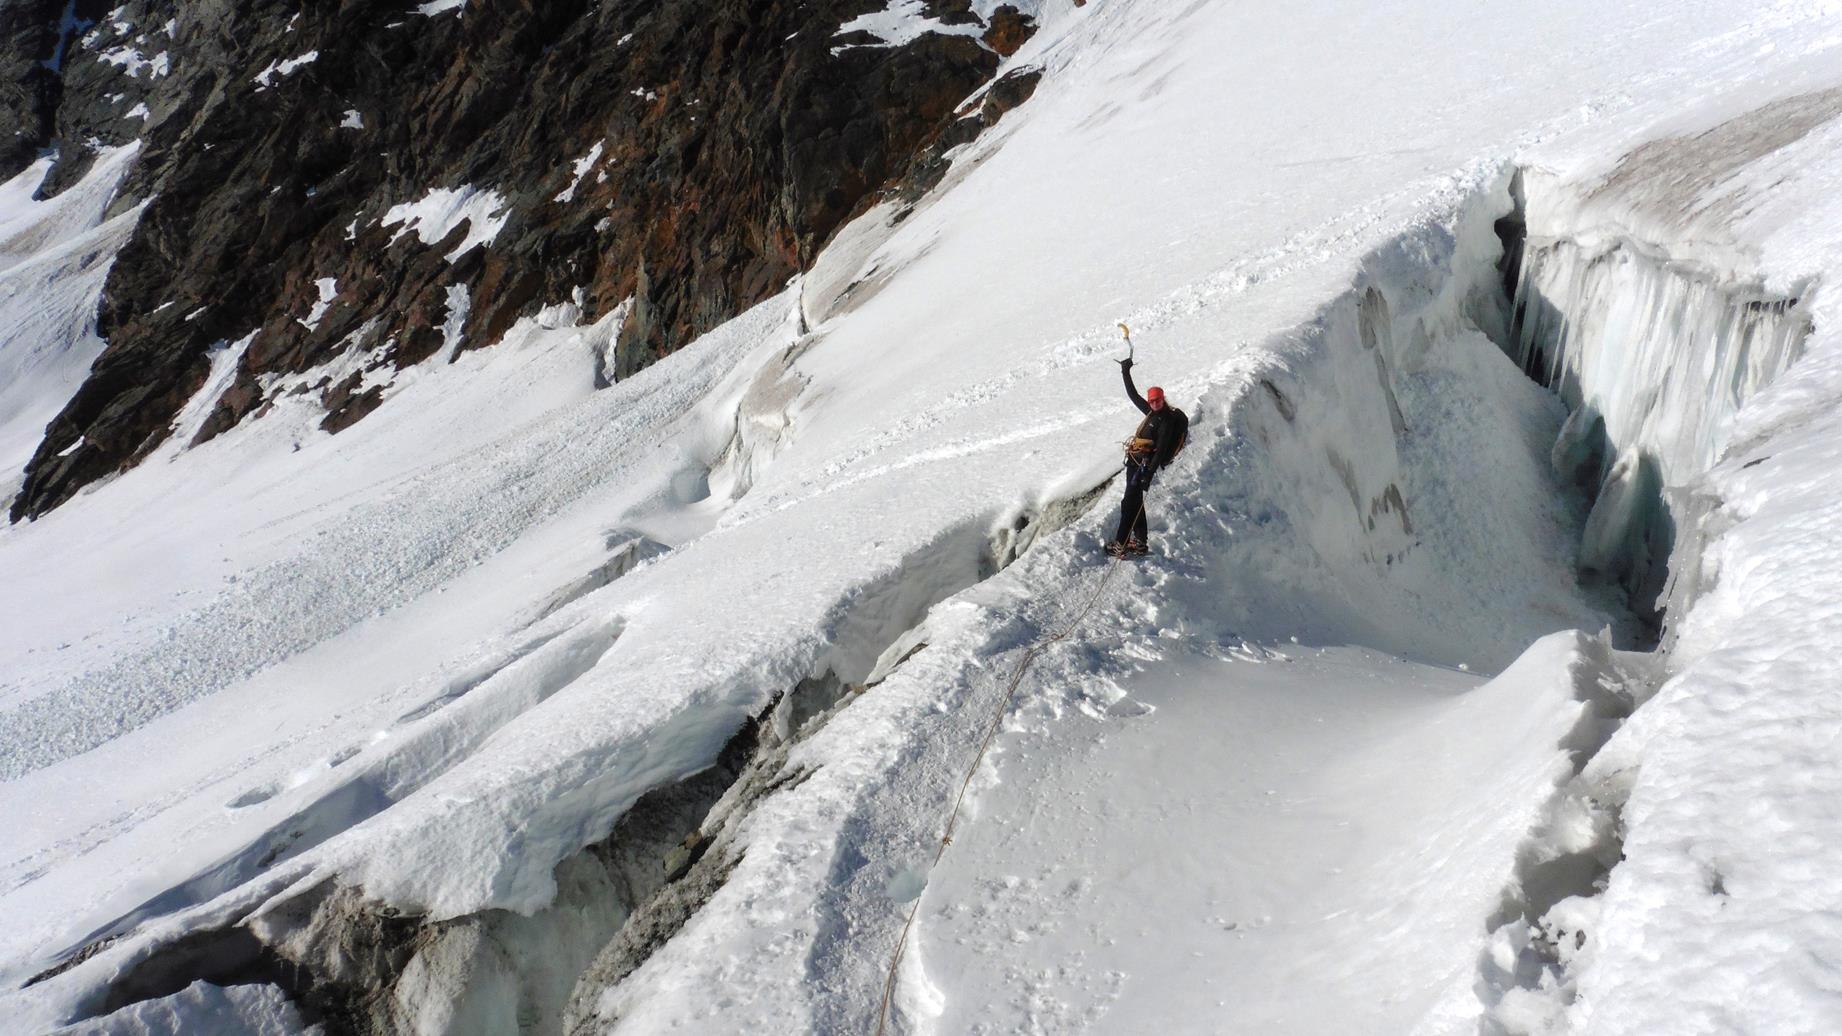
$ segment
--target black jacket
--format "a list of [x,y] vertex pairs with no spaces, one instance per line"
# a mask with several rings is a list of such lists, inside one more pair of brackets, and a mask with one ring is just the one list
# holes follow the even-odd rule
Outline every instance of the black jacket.
[[1136,389],[1129,368],[1122,365],[1122,375],[1128,396],[1137,408],[1146,415],[1133,437],[1152,440],[1155,444],[1152,454],[1152,463],[1154,470],[1168,465],[1183,442],[1187,429],[1187,415],[1167,403],[1163,408],[1155,411]]

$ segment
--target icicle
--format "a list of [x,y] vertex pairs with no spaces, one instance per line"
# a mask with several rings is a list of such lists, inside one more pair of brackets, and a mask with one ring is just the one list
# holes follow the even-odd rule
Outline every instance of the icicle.
[[[1567,239],[1531,242],[1526,246],[1513,300],[1514,318],[1508,352],[1527,374],[1551,388],[1578,414],[1554,452],[1554,464],[1575,478],[1596,468],[1602,475],[1581,558],[1582,571],[1623,582],[1643,610],[1662,592],[1662,567],[1676,529],[1667,494],[1687,485],[1720,458],[1735,412],[1797,359],[1811,324],[1798,299],[1767,295],[1756,285],[1721,282],[1621,244],[1593,251]],[[1604,456],[1593,456],[1594,441],[1604,443]]]

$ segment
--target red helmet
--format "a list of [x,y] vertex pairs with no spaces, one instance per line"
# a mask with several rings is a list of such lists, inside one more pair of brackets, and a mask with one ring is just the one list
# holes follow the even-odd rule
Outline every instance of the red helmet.
[[1151,402],[1159,402],[1164,400],[1165,396],[1164,390],[1160,387],[1154,386],[1148,389],[1146,393],[1147,400]]

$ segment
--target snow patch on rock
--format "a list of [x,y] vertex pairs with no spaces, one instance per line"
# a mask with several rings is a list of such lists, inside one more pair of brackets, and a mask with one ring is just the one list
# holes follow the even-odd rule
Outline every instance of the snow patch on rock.
[[559,203],[566,203],[573,200],[574,194],[584,175],[599,161],[604,149],[604,142],[598,141],[585,155],[573,164],[573,175],[568,185],[552,199]]
[[209,352],[210,369],[202,386],[191,398],[175,419],[171,438],[174,442],[183,444],[192,442],[216,407],[219,399],[235,379],[241,360],[259,332],[253,331],[236,341],[219,343]]
[[392,243],[413,229],[424,246],[435,245],[445,240],[464,223],[468,226],[467,234],[447,254],[448,262],[454,262],[473,248],[492,243],[509,218],[510,204],[504,196],[494,190],[463,186],[458,188],[439,188],[432,190],[419,201],[397,204],[386,212],[381,222],[384,227],[403,225],[391,238]]
[[251,80],[257,84],[259,91],[274,86],[277,79],[290,77],[301,68],[316,61],[320,52],[313,50],[290,59],[280,59],[273,61]]

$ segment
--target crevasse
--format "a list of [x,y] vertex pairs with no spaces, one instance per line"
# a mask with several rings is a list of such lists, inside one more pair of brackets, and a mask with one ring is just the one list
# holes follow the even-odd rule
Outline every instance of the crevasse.
[[1624,239],[1593,245],[1569,236],[1529,237],[1515,284],[1513,328],[1506,349],[1528,374],[1557,392],[1573,412],[1553,450],[1557,468],[1596,495],[1579,554],[1582,574],[1620,582],[1640,612],[1658,619],[1686,487],[1717,460],[1728,444],[1733,414],[1796,360],[1812,323],[1800,296],[1768,292],[1761,284],[1727,279],[1655,254],[1646,247]]

